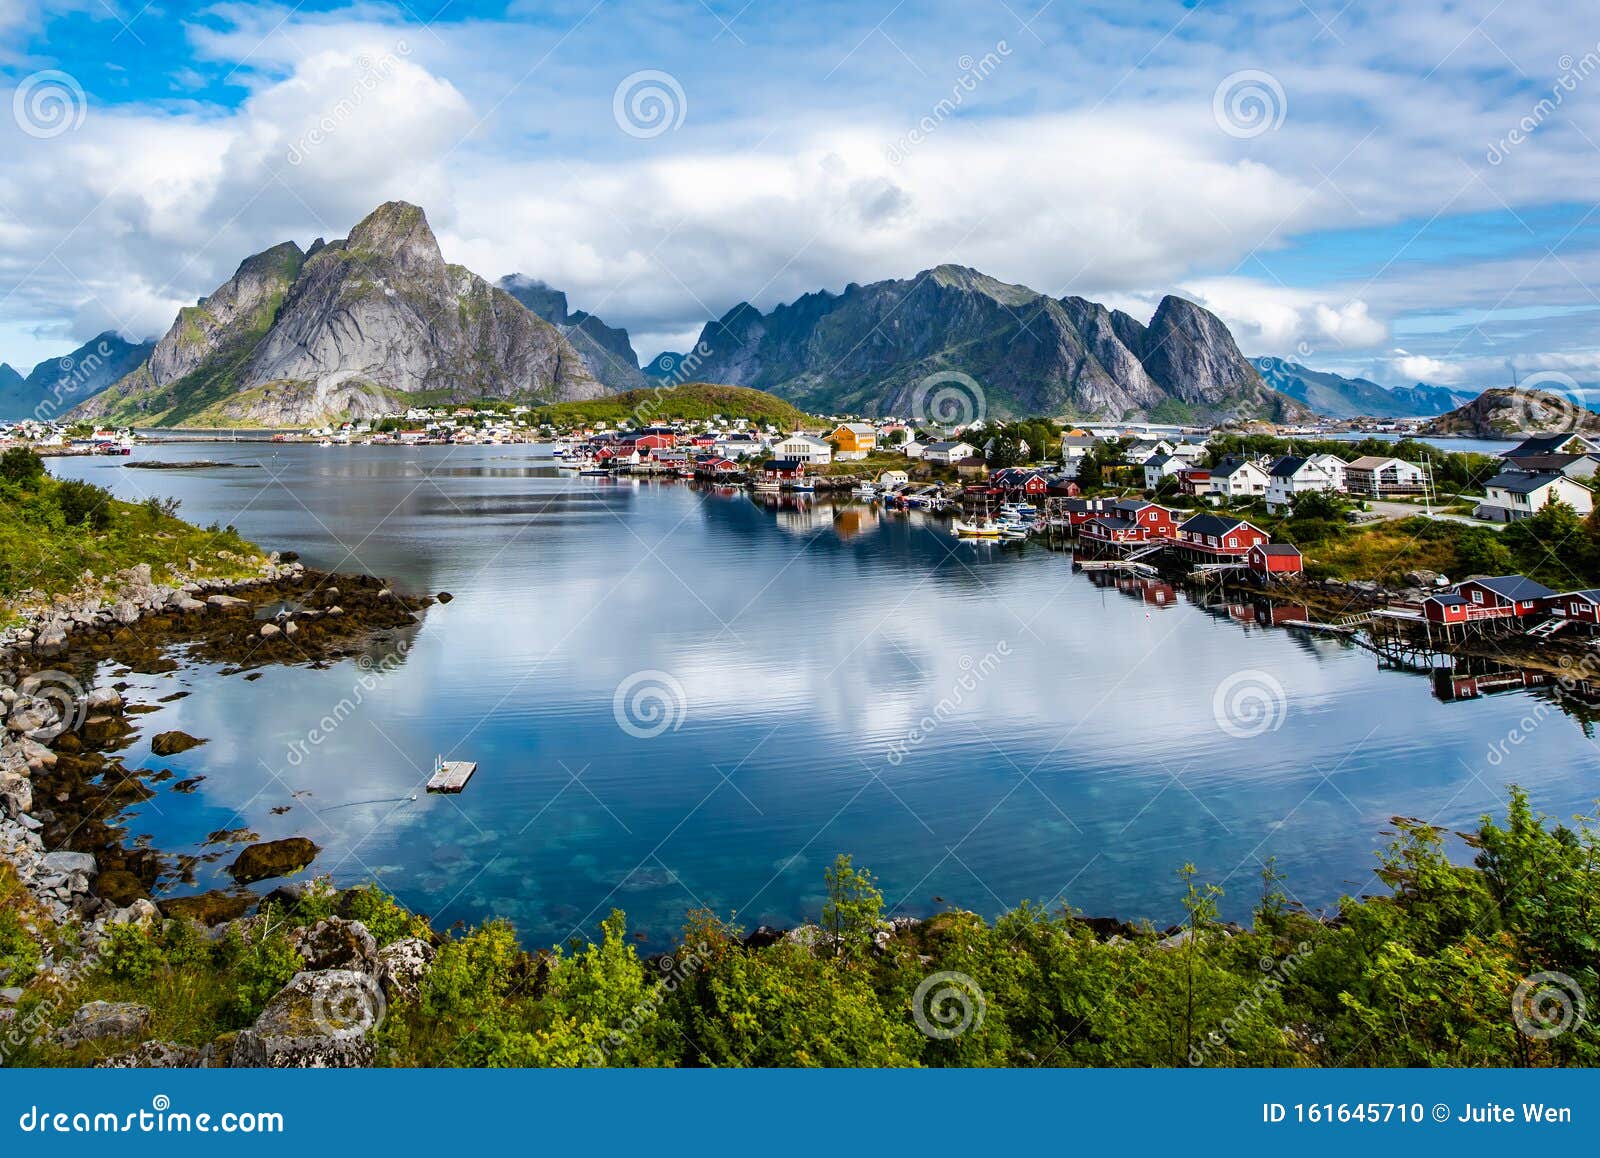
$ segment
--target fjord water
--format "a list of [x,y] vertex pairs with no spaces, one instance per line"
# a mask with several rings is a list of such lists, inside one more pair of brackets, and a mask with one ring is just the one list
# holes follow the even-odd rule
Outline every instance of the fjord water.
[[[404,591],[455,595],[360,663],[266,668],[258,680],[193,665],[165,675],[124,674],[136,702],[190,692],[144,717],[126,763],[175,775],[128,815],[128,832],[170,852],[211,854],[207,833],[243,827],[265,839],[306,835],[324,849],[312,868],[348,883],[373,878],[442,925],[505,916],[535,946],[590,932],[615,907],[649,945],[666,945],[691,908],[735,914],[748,927],[816,919],[826,865],[841,851],[873,869],[897,910],[920,915],[952,904],[991,914],[1030,899],[1163,924],[1179,916],[1183,863],[1226,888],[1225,915],[1246,915],[1265,859],[1276,855],[1291,894],[1313,908],[1377,887],[1373,851],[1391,815],[1411,815],[1457,829],[1503,807],[1505,782],[1526,784],[1543,810],[1563,818],[1592,802],[1594,750],[1579,724],[1532,691],[1443,704],[1420,675],[1379,670],[1375,657],[1337,641],[1243,622],[1225,611],[1098,587],[1057,552],[955,543],[943,524],[826,502],[770,508],[737,491],[559,475],[533,446],[348,448],[240,443],[140,448],[139,458],[220,460],[241,465],[193,472],[129,470],[117,459],[55,459],[52,471],[106,485],[121,497],[176,496],[192,522],[232,524],[265,547],[298,551],[310,566],[384,574]],[[1247,718],[1219,727],[1214,700],[1225,680],[1235,689],[1268,688],[1266,730]],[[422,793],[435,754],[480,764],[460,797]],[[210,741],[177,757],[152,757],[147,738],[176,728]],[[227,851],[197,867],[195,889],[223,885]],[[171,783],[204,775],[188,795]]]

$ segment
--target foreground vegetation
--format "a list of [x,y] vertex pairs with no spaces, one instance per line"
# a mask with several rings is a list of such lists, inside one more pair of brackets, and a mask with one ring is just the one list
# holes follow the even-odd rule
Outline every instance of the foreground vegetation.
[[231,528],[199,528],[176,518],[177,503],[153,498],[139,505],[115,500],[105,489],[83,481],[52,479],[37,455],[24,448],[14,448],[0,455],[0,602],[12,600],[29,589],[52,594],[74,589],[87,571],[101,577],[138,564],[149,564],[157,580],[169,579],[193,559],[206,577],[236,577],[252,572],[261,553]]
[[[1317,919],[1291,903],[1270,865],[1248,930],[1217,922],[1218,889],[1202,885],[1188,867],[1173,881],[1188,916],[1180,936],[1162,936],[1147,928],[1102,940],[1089,922],[1026,905],[992,922],[955,910],[890,934],[881,919],[882,898],[870,876],[842,857],[828,874],[828,902],[809,937],[746,946],[737,927],[706,912],[692,914],[670,959],[641,959],[618,911],[603,923],[599,941],[527,953],[504,922],[441,938],[376,890],[313,889],[290,909],[273,903],[216,938],[183,921],[117,928],[99,961],[64,995],[37,981],[20,1002],[19,1017],[47,1003],[53,1025],[90,999],[141,1001],[156,1010],[149,1037],[202,1046],[248,1024],[298,968],[287,931],[333,913],[364,921],[382,945],[411,934],[435,937],[438,955],[416,998],[391,1001],[376,1033],[379,1064],[410,1066],[1040,1066],[1550,1066],[1600,1063],[1600,1034],[1570,1012],[1581,993],[1600,994],[1600,842],[1589,825],[1550,825],[1515,788],[1504,824],[1486,818],[1465,840],[1475,853],[1473,868],[1451,862],[1445,832],[1417,820],[1398,820],[1375,871],[1387,894],[1343,901],[1330,919]],[[0,965],[25,975],[38,955],[39,917],[0,872]],[[119,1047],[93,1043],[68,1049],[35,1041],[11,1058],[12,1064],[85,1064]]]

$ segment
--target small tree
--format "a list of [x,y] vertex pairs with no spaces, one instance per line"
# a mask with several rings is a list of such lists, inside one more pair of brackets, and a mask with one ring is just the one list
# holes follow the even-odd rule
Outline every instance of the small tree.
[[881,919],[883,897],[869,871],[854,869],[850,854],[840,854],[825,874],[828,898],[822,912],[822,926],[832,937],[836,956],[847,958],[860,956],[870,949],[873,935]]

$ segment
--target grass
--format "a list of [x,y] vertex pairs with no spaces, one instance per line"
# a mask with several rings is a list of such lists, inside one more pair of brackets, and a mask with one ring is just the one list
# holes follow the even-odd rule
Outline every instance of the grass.
[[744,387],[700,383],[646,388],[588,401],[563,403],[541,408],[533,415],[538,422],[565,428],[604,421],[613,424],[626,420],[642,425],[673,420],[704,421],[718,415],[729,420],[744,419],[759,425],[772,425],[781,430],[791,430],[820,420],[811,419],[791,403],[765,392]]
[[[149,564],[156,582],[172,582],[181,570],[185,577],[238,578],[255,573],[264,560],[259,549],[230,528],[201,528],[177,518],[173,508],[154,499],[137,505],[114,499],[104,489],[84,483],[64,482],[40,473],[26,478],[0,479],[0,602],[10,603],[25,591],[38,590],[48,596],[81,588],[86,571],[98,580],[138,564]],[[196,561],[198,575],[187,572],[188,560]],[[13,614],[16,609],[0,609],[0,617]]]

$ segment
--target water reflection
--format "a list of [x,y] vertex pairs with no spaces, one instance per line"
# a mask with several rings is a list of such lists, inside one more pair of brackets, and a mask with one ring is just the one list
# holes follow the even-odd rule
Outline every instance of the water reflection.
[[[1305,610],[1251,599],[1200,603],[1163,581],[1072,572],[1067,556],[1032,543],[1020,552],[954,541],[943,521],[835,500],[555,474],[526,448],[333,449],[229,444],[138,453],[260,462],[267,470],[131,471],[93,460],[59,460],[52,469],[112,486],[127,497],[173,493],[191,520],[224,523],[323,567],[367,568],[413,590],[453,592],[405,641],[404,658],[367,690],[359,663],[265,670],[254,682],[203,664],[115,676],[133,699],[158,706],[127,753],[130,766],[174,771],[156,798],[133,808],[129,827],[164,848],[201,854],[208,833],[246,825],[265,839],[304,834],[324,848],[314,868],[350,880],[374,877],[444,923],[504,914],[535,944],[590,930],[615,905],[654,943],[667,941],[693,906],[736,912],[743,923],[790,924],[818,913],[824,865],[845,850],[879,874],[890,904],[918,913],[954,903],[990,913],[1028,898],[1165,922],[1180,913],[1176,869],[1188,860],[1227,889],[1226,913],[1246,912],[1262,861],[1276,854],[1297,897],[1314,907],[1371,886],[1373,836],[1397,813],[1460,827],[1501,806],[1500,787],[1518,779],[1552,815],[1579,811],[1592,794],[1589,703],[1542,685],[1441,700],[1432,672],[1385,671],[1371,653],[1288,625]],[[1239,672],[1266,672],[1283,690],[1277,726],[1244,740],[1218,727],[1216,690]],[[616,690],[640,672],[664,672],[683,697],[675,725],[646,740],[617,726]],[[479,761],[479,773],[462,796],[410,798],[436,754]],[[153,757],[147,737],[178,728],[211,742],[174,758]],[[1536,704],[1549,702],[1552,719],[1498,759],[1495,747]],[[1004,657],[968,691],[962,682],[1004,641]],[[198,862],[196,888],[220,880],[216,862]],[[373,650],[372,668],[399,649],[397,636]]]

